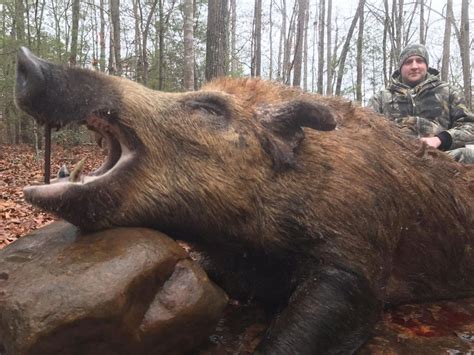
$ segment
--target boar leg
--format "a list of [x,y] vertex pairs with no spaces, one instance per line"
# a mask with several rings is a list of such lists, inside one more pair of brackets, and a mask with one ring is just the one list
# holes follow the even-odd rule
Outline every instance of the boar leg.
[[378,317],[378,303],[366,279],[352,272],[334,268],[327,268],[305,279],[306,281],[299,285],[292,295],[286,308],[275,319],[257,349],[257,353],[270,354],[352,354],[369,338],[372,329]]

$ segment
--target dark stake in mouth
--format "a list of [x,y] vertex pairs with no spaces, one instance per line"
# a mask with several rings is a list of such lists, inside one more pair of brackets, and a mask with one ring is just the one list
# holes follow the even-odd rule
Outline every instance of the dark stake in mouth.
[[48,123],[45,126],[45,133],[44,131],[45,139],[45,145],[44,166],[44,180],[45,184],[49,184],[50,183],[51,161],[51,127]]

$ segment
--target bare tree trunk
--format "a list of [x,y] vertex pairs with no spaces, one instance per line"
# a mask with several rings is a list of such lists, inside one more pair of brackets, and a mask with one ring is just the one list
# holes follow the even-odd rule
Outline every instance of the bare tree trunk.
[[384,27],[382,43],[383,68],[384,83],[384,87],[388,85],[389,77],[390,74],[387,67],[387,37],[389,36],[390,28],[390,19],[388,11],[388,4],[387,0],[384,0],[385,13],[384,22]]
[[298,3],[299,2],[295,1],[290,20],[287,39],[286,39],[285,43],[283,76],[285,84],[289,85],[292,71],[295,62],[290,60],[293,47],[293,41],[295,40],[296,34],[295,26],[296,20],[296,16]]
[[108,65],[108,73],[112,75],[115,75],[116,73],[116,69],[114,51],[114,47],[113,30],[114,29],[110,28],[109,39],[109,46]]
[[92,60],[91,64],[95,70],[98,70],[99,62],[99,55],[98,51],[99,45],[98,41],[99,35],[99,27],[97,15],[97,9],[96,0],[92,0],[89,4],[89,8],[92,13],[91,15],[92,17],[92,26],[91,30],[93,38],[92,41]]
[[142,42],[141,35],[141,25],[143,20],[142,11],[141,5],[139,0],[133,0],[132,3],[134,16],[135,20],[134,27],[135,34],[134,35],[134,49],[136,60],[136,82],[143,82],[143,65],[142,50],[141,46]]
[[469,0],[462,0],[461,11],[460,39],[460,43],[459,45],[461,54],[461,58],[463,74],[464,94],[466,102],[468,108],[471,109],[472,105],[472,93],[471,82],[470,59],[470,50],[469,27]]
[[332,0],[328,0],[327,7],[327,19],[326,23],[327,29],[326,55],[327,73],[327,84],[326,93],[331,96],[332,92],[332,69],[333,71],[331,50],[332,42],[331,36],[332,32]]
[[236,5],[236,0],[230,0],[230,5],[231,27],[231,39],[230,43],[231,51],[230,56],[232,57],[230,58],[231,70],[230,68],[231,75],[236,75],[238,68],[237,56],[236,49],[236,26],[237,22]]
[[[384,0],[385,17],[384,28],[384,37],[385,42],[383,52],[384,50],[384,74],[385,84],[387,84],[389,80],[391,74],[393,70],[393,64],[395,52],[394,53],[395,43],[395,29],[394,10],[394,6],[392,6],[392,10],[390,10],[388,0]],[[388,51],[387,38],[390,46]]]
[[[250,75],[251,77],[255,77],[255,20],[256,22],[255,14],[255,10],[254,12],[254,16],[252,20],[252,30],[250,40]],[[255,9],[255,3],[254,5],[254,11]],[[253,0],[256,1],[258,0]]]
[[256,24],[255,31],[256,35],[255,40],[256,38],[255,45],[256,43],[255,50],[255,74],[257,77],[261,76],[261,49],[262,27],[262,0],[255,0],[256,2],[256,19],[255,26]]
[[339,38],[338,34],[339,30],[337,26],[336,25],[336,29],[334,33],[334,40],[332,46],[333,47],[330,66],[331,64],[331,74],[330,78],[331,84],[331,96],[334,92],[334,88],[336,79],[336,68],[338,64],[337,53],[338,48],[341,46],[342,40],[341,38],[341,43],[338,43],[338,38]]
[[44,10],[45,4],[45,0],[42,0],[40,8],[38,8],[40,4],[39,3],[38,1],[35,1],[34,20],[36,35],[36,51],[38,55],[40,53],[41,43],[41,35],[43,19]]
[[[171,15],[175,6],[176,0],[170,0],[170,8],[168,12],[165,17],[164,8],[164,0],[158,0],[157,4],[158,6],[158,20],[155,25],[156,36],[158,39],[158,79],[158,90],[164,90],[166,75],[165,69],[166,65],[165,60],[165,36],[167,31],[167,27]],[[148,67],[147,63],[145,66]]]
[[335,95],[339,96],[341,93],[342,78],[343,78],[345,62],[346,58],[348,52],[351,39],[356,25],[359,18],[363,12],[364,8],[365,0],[359,0],[358,8],[355,15],[353,19],[345,40],[339,61],[339,67],[336,84],[336,88]]
[[158,36],[159,42],[158,59],[159,57],[158,64],[158,90],[163,90],[164,76],[164,19],[163,0],[159,0],[158,4],[159,8],[159,13]]
[[120,0],[110,0],[110,14],[112,27],[113,43],[113,53],[115,61],[115,74],[120,76],[122,72],[121,63],[121,50],[120,33],[121,29],[120,24]]
[[58,7],[55,1],[51,1],[51,6],[54,20],[55,38],[55,50],[58,56],[57,60],[61,61],[61,52],[62,54],[61,45],[61,26],[59,16],[60,18]]
[[304,25],[304,36],[303,57],[303,87],[304,91],[308,91],[308,43],[309,21],[309,12],[310,14],[309,5],[309,0],[305,0],[305,7],[306,9]]
[[206,49],[206,71],[205,76],[208,81],[215,77],[221,76],[227,74],[227,67],[226,58],[228,57],[227,40],[228,3],[228,0],[209,0],[208,7],[208,17],[206,37],[207,38]]
[[295,0],[294,5],[289,22],[287,35],[284,39],[283,53],[282,76],[282,82],[289,85],[290,83],[291,72],[292,70],[291,53],[293,46],[293,41],[295,34],[295,18],[296,8],[299,3]]
[[316,3],[315,8],[315,15],[313,25],[313,43],[311,69],[311,76],[312,74],[311,83],[311,92],[315,92],[316,88],[316,46],[318,30],[318,6]]
[[[32,39],[31,30],[30,16],[28,15],[26,17],[25,15],[26,24],[25,28],[26,32],[26,42],[29,48],[31,48],[32,47],[31,40]],[[27,14],[31,13],[30,12],[30,9],[28,1],[25,1],[24,5],[25,7],[25,13]]]
[[[61,20],[65,23],[65,27],[62,23],[61,26],[64,27],[64,46],[66,49],[70,48],[70,33],[71,27],[69,23],[68,16],[68,11],[62,11],[61,15],[60,15],[62,19]],[[61,55],[61,57],[61,63],[63,60]],[[60,0],[57,2],[61,3],[61,1]],[[69,7],[69,3],[67,3],[68,5]]]
[[363,101],[362,86],[363,66],[362,64],[363,56],[363,47],[364,25],[364,11],[362,10],[359,17],[359,30],[357,44],[357,60],[356,58],[357,66],[356,91],[356,99],[359,103]]
[[3,7],[0,7],[1,17],[0,25],[1,29],[0,35],[1,43],[1,48],[5,48],[6,42],[7,33],[6,26],[6,17],[7,19],[6,13],[7,11],[5,6],[1,6]]
[[[430,0],[428,4],[424,4],[424,22],[425,24],[424,29],[424,33],[423,37],[426,43],[426,38],[428,38],[428,32],[429,28],[430,28],[428,24],[430,23],[430,17],[432,12],[432,8],[431,3],[432,5],[432,0]],[[426,15],[426,11],[427,9],[427,13]]]
[[303,57],[303,47],[305,27],[306,11],[306,0],[298,0],[298,10],[297,29],[295,43],[294,67],[293,86],[300,86],[301,84],[302,63]]
[[254,14],[252,40],[252,47],[251,70],[251,76],[261,76],[261,36],[262,26],[261,22],[262,10],[262,0],[255,0],[254,7]]
[[184,86],[185,90],[193,91],[194,87],[194,32],[193,28],[194,20],[194,0],[185,0],[184,3]]
[[14,23],[12,25],[12,37],[16,40],[24,43],[25,39],[25,5],[23,0],[15,0],[14,4],[15,6],[15,14],[13,19]]
[[99,67],[101,72],[105,72],[106,63],[105,48],[106,48],[105,41],[105,11],[104,9],[105,5],[104,0],[100,0],[99,8],[100,18],[100,22],[99,43],[100,50],[99,63]]
[[80,13],[80,0],[73,0],[72,11],[72,17],[71,40],[71,47],[69,61],[69,65],[74,66],[77,64],[77,58],[78,36],[79,19]]
[[325,12],[325,0],[320,0],[319,26],[319,30],[318,53],[318,70],[317,91],[319,94],[323,94],[323,83],[324,61],[324,34]]
[[393,0],[393,7],[395,11],[394,12],[395,16],[393,17],[395,20],[396,33],[396,37],[395,39],[396,45],[394,54],[392,58],[396,60],[395,58],[399,58],[402,48],[402,40],[403,36],[402,32],[403,28],[403,12],[404,0],[399,0],[398,5],[398,10],[397,7],[397,0]]
[[452,14],[452,0],[447,0],[445,27],[443,43],[442,63],[441,68],[441,80],[448,81],[449,69],[450,47],[451,36]]
[[[23,0],[15,0],[15,15],[13,19],[14,23],[12,25],[12,37],[20,43],[24,43],[25,39],[25,8]],[[15,115],[15,138],[14,140],[16,144],[22,143],[22,114],[15,110],[18,114]]]
[[270,53],[269,64],[269,80],[273,80],[273,21],[272,17],[273,3],[274,0],[270,0],[269,17],[269,44],[270,48],[269,49]]
[[[36,54],[40,55],[41,42],[41,38],[43,18],[45,4],[45,0],[43,0],[40,5],[39,1],[35,1],[34,14],[34,23],[36,35],[35,41],[36,45]],[[37,161],[40,159],[39,152],[43,145],[42,136],[39,129],[38,124],[35,119],[33,121],[33,132],[35,148],[35,158]]]
[[282,81],[284,80],[283,76],[285,66],[284,59],[284,47],[286,39],[286,28],[287,24],[286,21],[287,17],[286,8],[286,0],[282,0],[281,8],[282,22],[280,36],[278,56],[278,62],[277,79]]
[[417,0],[419,1],[420,9],[420,18],[419,31],[420,43],[422,44],[426,44],[425,31],[424,9],[424,0]]
[[[157,4],[159,0],[154,0],[151,4],[151,6],[144,28],[142,28],[143,38],[142,49],[142,53],[141,55],[143,63],[143,83],[146,85],[148,82],[148,72],[149,67],[147,47],[148,43],[148,37],[151,23]],[[171,7],[174,8],[174,0]]]
[[[413,10],[408,17],[408,20],[402,18],[402,21],[406,23],[407,24],[402,24],[404,34],[402,38],[402,48],[407,45],[411,37],[411,32],[412,34],[411,28],[415,18],[415,14],[419,3],[415,2]],[[400,9],[401,12],[404,9]],[[402,12],[405,13],[405,11]]]

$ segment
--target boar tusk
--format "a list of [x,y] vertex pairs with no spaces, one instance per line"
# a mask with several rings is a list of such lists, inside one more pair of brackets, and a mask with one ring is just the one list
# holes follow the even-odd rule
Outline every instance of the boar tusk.
[[79,179],[79,177],[83,168],[86,158],[81,159],[79,162],[75,167],[71,173],[69,177],[69,181],[72,182],[77,182]]

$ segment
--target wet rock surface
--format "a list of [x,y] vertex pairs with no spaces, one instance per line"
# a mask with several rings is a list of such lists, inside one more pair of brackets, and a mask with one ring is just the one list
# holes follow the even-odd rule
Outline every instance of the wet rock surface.
[[84,234],[68,223],[56,222],[14,242],[0,252],[0,354],[131,354],[182,353],[197,346],[211,334],[227,302],[227,296],[209,280],[201,268],[187,257],[187,253],[172,240],[161,233],[147,229],[137,228],[118,228],[91,234]]
[[[226,296],[208,280],[204,273],[175,242],[158,232],[139,228],[121,228],[85,235],[67,223],[57,222],[18,240],[0,252],[0,354],[174,354],[201,355],[248,354],[252,353],[268,327],[268,321],[260,307],[232,302],[221,313],[227,301]],[[356,355],[409,354],[474,354],[474,298],[460,300],[401,306],[385,312],[374,330],[374,335],[359,351]]]

